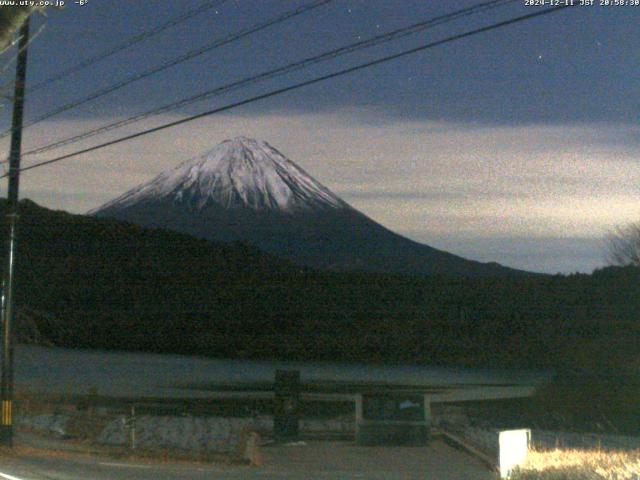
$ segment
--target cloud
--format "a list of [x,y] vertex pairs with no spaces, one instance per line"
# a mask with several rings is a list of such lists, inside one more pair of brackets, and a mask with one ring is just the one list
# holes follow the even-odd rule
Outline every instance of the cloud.
[[[605,124],[566,125],[488,126],[416,120],[389,120],[380,109],[363,108],[317,113],[282,114],[236,113],[212,117],[45,167],[24,173],[21,194],[47,206],[75,212],[85,212],[189,158],[203,153],[223,140],[240,134],[264,139],[358,209],[389,228],[423,241],[431,236],[455,238],[575,237],[599,238],[611,227],[640,218],[640,147],[638,126]],[[27,149],[114,119],[97,118],[43,123],[36,138],[26,135]],[[91,141],[32,158],[25,157],[25,164],[90,145]],[[131,126],[99,138],[104,141],[142,128]],[[149,127],[177,119],[172,115],[165,115],[144,126]]]
[[465,257],[487,262],[492,261],[497,261],[503,264],[515,266],[526,270],[553,273],[561,272],[566,273],[573,273],[577,271],[584,271],[588,272],[605,265],[606,242],[601,238],[578,237],[559,238],[553,237],[466,237],[462,236],[457,238],[433,236],[426,238],[420,238],[420,232],[414,232],[415,237],[437,248],[441,248]]

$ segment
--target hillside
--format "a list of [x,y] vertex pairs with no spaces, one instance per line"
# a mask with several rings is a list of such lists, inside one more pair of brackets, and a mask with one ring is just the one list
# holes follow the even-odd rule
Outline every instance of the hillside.
[[418,278],[377,274],[321,272],[300,268],[244,245],[215,243],[168,231],[152,230],[113,220],[100,219],[47,210],[29,202],[22,202],[18,264],[17,303],[47,314],[39,317],[41,333],[58,345],[198,354],[219,357],[235,357],[419,362],[442,364],[542,367],[570,365],[576,361],[583,366],[637,362],[639,331],[636,314],[640,306],[640,272],[636,269],[607,269],[591,275],[464,279],[444,277]]

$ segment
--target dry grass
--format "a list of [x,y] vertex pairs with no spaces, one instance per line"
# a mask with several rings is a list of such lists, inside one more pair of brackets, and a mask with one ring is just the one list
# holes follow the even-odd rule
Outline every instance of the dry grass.
[[528,456],[526,464],[517,472],[512,475],[512,480],[640,480],[640,450],[626,452],[618,451],[552,450],[554,451],[532,451]]

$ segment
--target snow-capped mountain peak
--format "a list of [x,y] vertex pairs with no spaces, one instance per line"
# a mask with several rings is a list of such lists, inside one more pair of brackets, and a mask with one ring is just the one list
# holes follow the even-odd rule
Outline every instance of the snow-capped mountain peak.
[[413,241],[392,232],[345,203],[266,142],[241,137],[223,142],[204,155],[185,162],[89,213],[96,216],[123,220],[146,227],[167,229],[214,241],[247,243],[267,252],[313,268],[383,272],[414,275],[428,274],[474,276],[519,274],[496,264],[484,264],[467,260]]
[[174,203],[188,205],[191,209],[202,210],[211,205],[228,209],[241,208],[287,212],[322,209],[335,209],[350,208],[347,204],[278,151],[266,142],[240,136],[233,139],[224,141],[202,156],[186,161],[174,169],[162,173],[149,182],[137,187],[90,213],[106,210],[126,208],[135,204],[168,200]]

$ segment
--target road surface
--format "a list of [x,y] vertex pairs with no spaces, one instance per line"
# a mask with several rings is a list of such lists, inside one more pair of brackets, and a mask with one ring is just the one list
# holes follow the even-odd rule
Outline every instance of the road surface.
[[73,455],[64,453],[46,455],[36,450],[18,449],[15,454],[0,453],[0,480],[6,480],[165,480],[189,479],[198,480],[311,479],[349,480],[353,479],[390,480],[494,480],[496,475],[474,458],[449,446],[440,440],[434,440],[428,447],[360,447],[344,442],[310,442],[306,445],[263,447],[264,464],[258,467],[218,465],[159,461],[129,461]]

